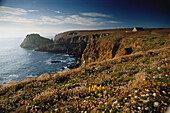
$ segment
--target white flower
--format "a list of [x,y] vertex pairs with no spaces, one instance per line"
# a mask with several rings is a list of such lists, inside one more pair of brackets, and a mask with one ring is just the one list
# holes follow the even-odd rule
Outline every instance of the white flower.
[[147,89],[144,90],[149,92],[149,90]]
[[164,92],[163,90],[162,93],[166,94],[165,90]]
[[141,97],[145,97],[147,95],[143,94],[142,93]]
[[139,91],[135,90],[135,94],[136,93]]
[[162,68],[160,67],[156,68],[159,70]]
[[124,99],[127,100],[127,98]]
[[146,94],[146,96],[149,96],[149,94]]
[[152,95],[156,97],[156,93],[152,93],[154,94]]
[[138,97],[139,96],[135,96],[136,100]]
[[143,100],[144,103],[148,103],[150,101],[148,100]]
[[105,106],[108,106],[109,103],[107,102],[103,104],[107,105]]
[[159,102],[154,102],[154,107],[158,107],[159,106]]
[[115,101],[114,103],[113,101],[113,104],[117,104],[118,102],[119,101]]
[[138,107],[139,111],[141,108],[142,107]]
[[133,95],[130,94],[127,96],[131,97]]
[[149,107],[146,107],[145,110],[149,110]]

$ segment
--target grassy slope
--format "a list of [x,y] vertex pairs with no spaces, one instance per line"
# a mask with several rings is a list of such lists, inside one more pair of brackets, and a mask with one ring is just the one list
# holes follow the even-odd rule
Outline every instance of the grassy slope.
[[[170,59],[169,37],[163,35],[155,36],[158,38],[153,38],[153,36],[148,36],[143,39],[144,35],[137,34],[132,37],[120,41],[126,41],[120,44],[116,56],[120,56],[114,58],[105,60],[102,58],[93,62],[89,63],[86,67],[80,67],[76,69],[70,70],[66,70],[61,73],[54,73],[51,75],[45,74],[36,79],[32,78],[25,79],[24,81],[18,82],[9,82],[8,84],[0,86],[0,112],[32,112],[51,111],[55,112],[70,111],[70,112],[91,111],[97,112],[98,111],[114,112],[123,111],[127,112],[134,111],[142,111],[146,112],[150,111],[165,112],[169,105],[170,91],[170,83],[169,79],[170,71],[169,72],[170,67],[169,63]],[[136,47],[138,46],[131,42],[138,42],[140,47],[143,43],[142,48],[134,49],[133,53],[129,55],[122,55],[121,49],[123,49],[125,42],[127,45]],[[99,39],[99,40],[116,40],[112,37],[108,37],[108,39]],[[138,39],[137,37],[143,37]],[[107,41],[102,42],[107,43]]]

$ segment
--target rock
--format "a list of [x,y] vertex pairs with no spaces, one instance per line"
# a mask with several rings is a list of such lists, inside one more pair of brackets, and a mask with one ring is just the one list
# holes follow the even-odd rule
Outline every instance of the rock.
[[27,35],[23,42],[22,42],[20,46],[23,48],[29,49],[32,50],[37,50],[41,48],[46,48],[49,44],[53,44],[53,40],[52,40],[42,37],[38,34],[29,34],[31,35]]
[[62,61],[60,61],[54,60],[56,61],[51,61],[51,63],[58,63]]
[[41,75],[36,79],[39,81],[45,81],[49,79],[50,77],[51,76],[47,73],[45,73]]

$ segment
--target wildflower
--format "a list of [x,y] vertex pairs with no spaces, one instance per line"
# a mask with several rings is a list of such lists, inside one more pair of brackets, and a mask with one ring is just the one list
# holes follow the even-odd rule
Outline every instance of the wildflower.
[[139,96],[135,96],[136,100],[138,97]]
[[112,109],[111,108],[110,113],[114,113]]
[[107,90],[103,91],[104,94],[106,95],[107,94]]
[[147,95],[143,94],[142,93],[141,97],[145,97]]
[[102,90],[102,86],[100,85],[98,88],[99,92],[100,91]]
[[139,91],[135,90],[135,94],[136,93]]
[[162,93],[166,94],[165,90],[164,92],[163,90]]
[[133,95],[130,94],[127,96],[131,97]]
[[136,104],[136,101],[132,101],[132,103]]
[[89,85],[89,92],[93,91],[92,90],[92,89]]
[[149,107],[146,107],[145,110],[149,110]]
[[148,88],[147,90],[146,88],[145,91],[149,92]]
[[101,95],[101,93],[98,93],[99,98]]
[[110,104],[107,102],[103,104],[107,105],[105,106],[108,106]]
[[150,101],[148,100],[143,100],[144,103],[148,103]]
[[124,99],[127,100],[127,98]]
[[146,96],[149,96],[149,94],[146,94]]
[[152,93],[154,94],[152,95],[156,97],[156,93]]
[[138,107],[139,111],[141,108],[142,107]]
[[159,106],[159,102],[154,102],[154,107],[158,107]]
[[118,104],[118,101],[114,101],[116,102],[113,102],[113,104]]

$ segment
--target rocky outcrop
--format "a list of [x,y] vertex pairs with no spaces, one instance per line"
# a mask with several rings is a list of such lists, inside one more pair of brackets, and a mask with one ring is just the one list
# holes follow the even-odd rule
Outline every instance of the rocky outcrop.
[[22,42],[20,46],[23,48],[34,50],[39,50],[41,48],[46,48],[51,44],[53,44],[53,41],[49,39],[42,37],[38,34],[29,34],[31,35],[27,35],[23,42]]
[[97,33],[86,31],[67,31],[69,32],[62,33],[55,36],[55,38],[54,42],[56,45],[60,45],[61,47],[65,47],[68,54],[71,54],[81,57],[82,54],[86,47],[88,43],[96,39],[100,38],[104,36],[109,35],[110,34],[104,33]]

